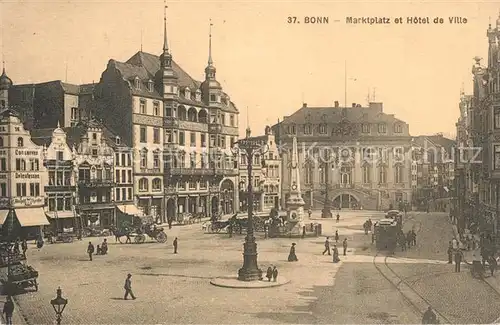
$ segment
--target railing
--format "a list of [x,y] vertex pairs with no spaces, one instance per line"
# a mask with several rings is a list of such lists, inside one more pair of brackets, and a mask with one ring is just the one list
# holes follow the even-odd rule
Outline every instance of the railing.
[[217,123],[213,123],[209,124],[209,132],[212,133],[218,133],[222,131],[222,125]]
[[78,184],[82,186],[95,187],[108,187],[113,186],[115,185],[115,181],[111,178],[96,178],[94,179],[86,179],[78,180]]
[[176,175],[180,176],[184,175],[191,176],[234,176],[238,175],[238,170],[231,168],[232,169],[226,168],[194,168],[172,167],[165,170],[165,175]]
[[171,149],[173,150],[178,149],[179,145],[178,143],[164,143],[164,149]]
[[158,168],[140,168],[140,169],[139,173],[144,174],[161,174],[161,170],[158,166]]
[[164,117],[164,126],[167,127],[178,127],[179,123],[179,122],[178,118],[174,117],[172,117],[166,116],[168,117]]

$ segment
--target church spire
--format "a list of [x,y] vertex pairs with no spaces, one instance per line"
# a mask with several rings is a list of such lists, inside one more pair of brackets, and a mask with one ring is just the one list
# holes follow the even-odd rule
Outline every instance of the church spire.
[[172,56],[169,52],[168,44],[167,31],[167,9],[168,7],[166,3],[166,0],[164,0],[164,37],[163,52],[160,58],[162,68],[170,68],[172,65]]
[[213,24],[212,23],[211,18],[209,21],[209,52],[208,61],[208,65],[211,66],[213,65],[212,54],[212,36],[211,32]]
[[213,64],[212,53],[212,28],[213,24],[211,18],[209,21],[209,47],[208,64],[206,68],[205,69],[205,76],[207,80],[215,80],[216,69]]

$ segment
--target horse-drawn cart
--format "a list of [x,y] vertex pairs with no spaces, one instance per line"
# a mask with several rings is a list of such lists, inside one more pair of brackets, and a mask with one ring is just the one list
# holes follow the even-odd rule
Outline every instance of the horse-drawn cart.
[[132,243],[140,244],[145,242],[147,236],[155,240],[160,243],[165,243],[167,240],[167,236],[165,232],[163,227],[157,227],[152,217],[133,217],[132,222],[128,221],[124,221],[119,224],[120,226],[118,229],[117,227],[110,229],[115,237],[115,240],[121,243]]
[[35,291],[38,291],[38,284],[37,280],[38,276],[38,272],[33,267],[26,264],[26,257],[21,253],[17,251],[10,245],[5,244],[0,246],[0,264],[1,272],[0,280],[4,286],[4,290],[6,294],[13,294],[21,290],[29,288],[34,288]]

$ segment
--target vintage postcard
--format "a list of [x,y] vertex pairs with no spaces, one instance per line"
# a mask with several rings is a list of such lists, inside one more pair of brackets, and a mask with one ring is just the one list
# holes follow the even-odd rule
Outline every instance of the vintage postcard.
[[500,281],[496,272],[500,255],[500,3],[492,1],[329,1],[107,0],[0,0],[1,61],[0,90],[0,282],[1,324],[500,324]]

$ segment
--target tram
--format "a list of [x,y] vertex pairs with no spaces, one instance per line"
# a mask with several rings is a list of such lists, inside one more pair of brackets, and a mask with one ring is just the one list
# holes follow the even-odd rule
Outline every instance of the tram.
[[374,225],[374,232],[376,244],[376,248],[379,250],[383,250],[394,251],[397,245],[397,237],[400,230],[401,229],[396,219],[387,218],[377,221]]

